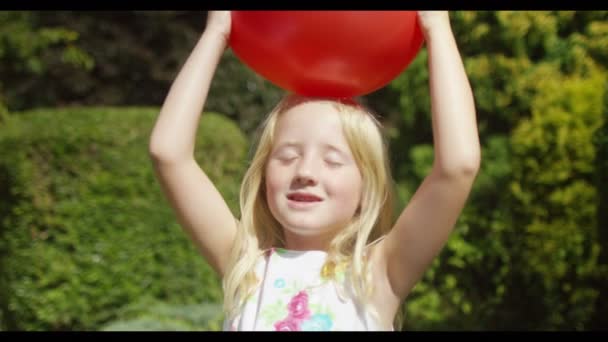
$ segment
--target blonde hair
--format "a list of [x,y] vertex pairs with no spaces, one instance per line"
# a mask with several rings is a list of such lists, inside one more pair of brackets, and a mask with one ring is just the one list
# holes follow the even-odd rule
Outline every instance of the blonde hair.
[[241,218],[226,274],[223,279],[224,297],[224,312],[229,317],[233,317],[248,298],[252,295],[259,283],[254,270],[256,263],[266,250],[275,247],[284,247],[284,237],[281,225],[272,215],[266,201],[264,178],[265,166],[273,146],[276,125],[281,114],[301,103],[312,101],[331,101],[339,112],[344,135],[362,176],[362,192],[360,208],[349,224],[334,237],[327,252],[328,256],[324,269],[332,271],[339,262],[347,261],[351,267],[350,279],[356,296],[365,304],[372,290],[371,277],[365,248],[387,234],[392,225],[393,215],[393,187],[387,149],[380,124],[371,112],[361,105],[351,100],[309,98],[296,95],[288,95],[270,113],[263,124],[258,143],[249,168],[245,175],[241,186],[240,197]]

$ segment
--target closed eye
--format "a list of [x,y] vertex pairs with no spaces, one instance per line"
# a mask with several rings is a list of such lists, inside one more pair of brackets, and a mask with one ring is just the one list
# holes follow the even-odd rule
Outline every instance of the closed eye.
[[298,158],[301,154],[298,147],[291,144],[284,144],[279,146],[279,148],[272,153],[272,158],[279,161],[282,164],[288,164],[292,162]]
[[284,155],[282,156],[277,156],[276,159],[277,159],[282,163],[287,164],[296,160],[299,157],[296,155]]
[[345,164],[342,164],[344,163],[338,161],[332,160],[325,160],[326,163],[331,167],[339,167]]
[[324,160],[326,164],[330,167],[334,168],[342,166],[346,163],[345,162],[344,158],[341,156],[340,152],[333,150],[332,150],[324,156]]

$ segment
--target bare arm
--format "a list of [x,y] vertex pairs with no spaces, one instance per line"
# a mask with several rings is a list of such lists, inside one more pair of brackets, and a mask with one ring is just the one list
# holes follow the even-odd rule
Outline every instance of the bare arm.
[[196,246],[209,263],[219,275],[223,276],[236,231],[236,221],[222,196],[194,159],[194,148],[197,129],[213,76],[222,55],[227,46],[230,27],[230,12],[219,12],[209,14],[206,28],[175,80],[165,100],[152,132],[149,143],[149,150],[157,177],[165,195],[173,208],[179,222],[184,229],[193,240]]
[[424,34],[429,58],[428,63],[430,78],[431,103],[434,146],[434,163],[432,169],[399,217],[393,229],[378,247],[378,260],[392,297],[389,302],[397,304],[406,297],[417,282],[446,243],[465,204],[479,168],[480,160],[480,150],[473,96],[450,25],[447,12],[420,12],[419,17]]

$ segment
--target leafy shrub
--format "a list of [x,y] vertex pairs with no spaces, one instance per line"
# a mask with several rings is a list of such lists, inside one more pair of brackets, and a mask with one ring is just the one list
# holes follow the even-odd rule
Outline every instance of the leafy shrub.
[[[148,154],[148,138],[158,110],[150,108],[117,109],[113,108],[74,108],[62,110],[38,110],[11,117],[0,131],[0,309],[7,330],[53,330],[92,329],[115,318],[117,310],[146,296],[178,304],[185,304],[217,301],[222,297],[219,281],[180,228],[156,181]],[[247,141],[235,124],[219,115],[208,113],[202,117],[195,156],[236,214],[238,187],[245,165]]]

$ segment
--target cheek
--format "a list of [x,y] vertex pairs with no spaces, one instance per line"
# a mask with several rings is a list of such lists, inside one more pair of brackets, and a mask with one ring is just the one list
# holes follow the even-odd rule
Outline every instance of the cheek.
[[355,211],[358,206],[360,202],[362,187],[362,179],[358,173],[353,173],[348,175],[344,175],[340,177],[335,177],[334,180],[337,181],[333,184],[332,189],[335,197],[339,198],[343,203],[348,205],[344,206]]
[[269,202],[274,202],[275,197],[278,193],[282,191],[282,187],[284,175],[280,172],[276,172],[276,169],[271,167],[267,167],[265,174],[266,174],[265,179],[265,189],[267,198]]

